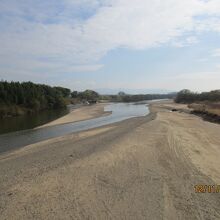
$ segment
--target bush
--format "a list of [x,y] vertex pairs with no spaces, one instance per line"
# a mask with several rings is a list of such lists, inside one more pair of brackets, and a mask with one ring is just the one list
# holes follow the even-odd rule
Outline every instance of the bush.
[[220,101],[220,90],[216,90],[209,92],[198,93],[194,93],[189,90],[185,89],[186,90],[181,90],[177,95],[175,99],[176,102],[179,103],[187,103],[187,104],[195,102],[202,102],[206,101],[213,102]]

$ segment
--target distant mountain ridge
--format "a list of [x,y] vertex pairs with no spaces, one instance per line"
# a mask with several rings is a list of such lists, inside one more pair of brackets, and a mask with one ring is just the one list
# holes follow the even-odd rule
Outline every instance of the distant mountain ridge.
[[162,89],[128,89],[124,88],[114,89],[102,88],[98,88],[100,89],[96,89],[94,90],[100,94],[104,95],[108,95],[112,94],[113,95],[117,94],[121,91],[125,92],[127,94],[132,94],[130,95],[137,94],[163,94],[174,93],[177,91]]

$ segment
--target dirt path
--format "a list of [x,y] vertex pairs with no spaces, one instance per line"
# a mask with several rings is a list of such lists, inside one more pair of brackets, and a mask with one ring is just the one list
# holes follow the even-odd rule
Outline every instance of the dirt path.
[[92,130],[48,141],[24,148],[16,152],[0,156],[0,219],[133,219],[166,219],[170,220],[185,219],[220,219],[220,193],[195,193],[194,186],[198,184],[212,185],[216,184],[220,185],[220,125],[212,124],[194,116],[188,114],[168,111],[162,104],[154,104],[152,111],[157,113],[156,120],[154,112],[149,117],[132,119],[106,127]]

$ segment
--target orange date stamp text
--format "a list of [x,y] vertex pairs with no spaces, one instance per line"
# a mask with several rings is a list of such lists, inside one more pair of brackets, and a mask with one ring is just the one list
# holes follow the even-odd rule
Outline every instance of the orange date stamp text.
[[220,193],[220,185],[204,185],[200,184],[202,185],[196,185],[194,186],[195,192],[196,193]]

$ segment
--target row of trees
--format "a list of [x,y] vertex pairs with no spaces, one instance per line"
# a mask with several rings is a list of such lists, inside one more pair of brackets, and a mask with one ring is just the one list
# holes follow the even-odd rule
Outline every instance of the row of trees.
[[[16,106],[28,110],[38,111],[46,109],[63,108],[66,106],[65,102],[65,98],[70,96],[71,91],[69,89],[60,87],[51,87],[46,85],[36,84],[29,82],[25,82],[21,83],[17,82],[12,82],[0,81],[0,106],[2,110],[0,114],[10,114],[11,106]],[[4,112],[8,110],[9,112]]]
[[177,95],[175,99],[176,102],[179,103],[187,103],[187,104],[195,102],[204,102],[202,101],[216,102],[220,101],[220,90],[214,90],[214,91],[198,93],[192,92],[189,90],[185,89],[177,93]]
[[37,112],[46,109],[65,108],[67,103],[73,103],[85,102],[94,103],[101,99],[113,102],[134,102],[148,100],[169,98],[173,98],[176,94],[157,94],[135,95],[129,95],[119,91],[118,95],[107,95],[103,96],[92,90],[86,90],[83,92],[73,91],[72,93],[71,90],[67,88],[59,87],[52,87],[47,85],[39,84],[35,84],[31,82],[24,82],[22,83],[18,82],[14,82],[0,81],[0,116],[18,115],[23,114],[29,112]]
[[103,96],[103,99],[106,99],[110,101],[117,102],[135,102],[148,100],[161,99],[171,99],[175,97],[176,95],[176,93],[164,94],[146,94],[130,95],[123,92],[119,92],[118,95],[113,95]]
[[75,91],[71,93],[72,98],[77,99],[82,101],[82,100],[90,102],[95,102],[99,100],[105,100],[113,102],[135,102],[147,100],[162,99],[171,99],[175,97],[176,95],[176,93],[164,94],[148,94],[130,95],[123,92],[120,92],[116,95],[100,95],[96,92],[91,90],[86,90],[83,92],[79,92]]

